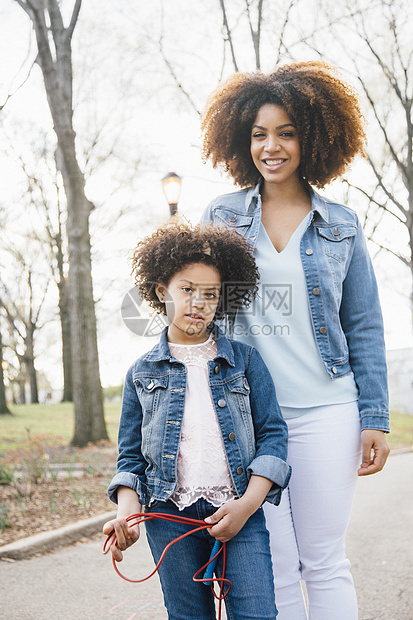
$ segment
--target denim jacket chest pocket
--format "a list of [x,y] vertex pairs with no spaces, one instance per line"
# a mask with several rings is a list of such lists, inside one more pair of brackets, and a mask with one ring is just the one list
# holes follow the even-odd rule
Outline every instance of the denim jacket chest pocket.
[[230,393],[230,398],[235,407],[240,411],[246,414],[251,414],[250,395],[250,388],[248,384],[247,380],[245,376],[239,376],[227,381],[226,386]]
[[253,215],[249,215],[244,213],[240,213],[239,211],[230,209],[216,209],[214,213],[214,222],[217,226],[222,225],[228,228],[232,228],[245,237],[247,238],[253,221]]
[[154,414],[158,408],[161,401],[163,401],[167,393],[168,381],[168,376],[166,375],[157,377],[151,376],[139,376],[134,378],[138,396],[144,413]]
[[356,226],[348,224],[338,224],[328,227],[316,226],[319,236],[322,238],[325,254],[330,257],[341,263],[347,260],[351,246],[351,240],[356,236]]

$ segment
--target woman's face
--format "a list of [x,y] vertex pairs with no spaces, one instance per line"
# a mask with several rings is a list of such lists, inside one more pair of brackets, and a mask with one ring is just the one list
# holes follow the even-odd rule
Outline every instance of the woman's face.
[[297,130],[295,125],[282,106],[271,104],[264,104],[259,110],[253,125],[251,135],[251,154],[255,165],[266,183],[282,185],[300,183],[299,169],[300,161],[300,147]]

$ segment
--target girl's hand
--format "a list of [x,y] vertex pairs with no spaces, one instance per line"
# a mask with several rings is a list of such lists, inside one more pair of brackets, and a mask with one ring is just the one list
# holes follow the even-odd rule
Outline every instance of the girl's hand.
[[390,450],[387,442],[386,435],[383,431],[371,429],[366,429],[361,432],[362,450],[362,463],[358,473],[359,476],[364,476],[373,474],[382,470],[387,460]]
[[129,527],[125,518],[117,518],[106,523],[103,527],[103,534],[108,535],[114,530],[117,538],[116,544],[112,544],[110,548],[115,561],[119,562],[122,561],[123,557],[122,551],[124,551],[135,543],[140,537],[139,525],[134,525],[133,527]]
[[241,498],[232,500],[223,505],[212,515],[204,520],[207,523],[217,523],[213,527],[208,530],[213,537],[222,542],[227,542],[237,534],[242,528],[248,519],[252,514],[248,505]]
[[207,523],[217,523],[213,527],[209,529],[209,533],[218,540],[222,542],[227,542],[237,534],[242,528],[248,519],[261,505],[274,482],[266,478],[252,474],[248,486],[243,496],[239,499],[232,500],[223,505],[212,515],[204,520]]

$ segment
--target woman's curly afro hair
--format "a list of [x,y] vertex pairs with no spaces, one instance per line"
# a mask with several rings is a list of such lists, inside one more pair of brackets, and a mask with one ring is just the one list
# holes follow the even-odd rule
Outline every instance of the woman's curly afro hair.
[[189,224],[174,220],[159,228],[152,234],[139,242],[133,252],[131,259],[133,278],[141,296],[156,311],[165,314],[165,304],[158,299],[155,288],[158,283],[167,286],[174,275],[190,264],[203,263],[217,269],[221,278],[221,292],[216,314],[216,319],[234,313],[239,309],[248,305],[255,297],[258,290],[257,284],[259,273],[249,243],[237,232],[227,228],[205,225],[193,227]]
[[310,61],[282,66],[270,74],[256,73],[236,73],[216,89],[209,97],[202,118],[202,129],[204,133],[203,154],[205,160],[210,158],[214,167],[221,165],[240,187],[254,186],[260,179],[260,175],[253,162],[250,152],[251,130],[259,109],[266,104],[273,104],[282,106],[296,125],[300,143],[301,153],[300,173],[305,182],[320,188],[344,173],[347,166],[357,153],[365,154],[364,149],[365,139],[364,118],[360,110],[356,93],[350,86],[341,80],[334,68],[321,61]]

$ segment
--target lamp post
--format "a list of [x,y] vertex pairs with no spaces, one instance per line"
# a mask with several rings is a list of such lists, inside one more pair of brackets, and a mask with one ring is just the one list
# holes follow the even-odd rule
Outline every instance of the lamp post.
[[163,193],[168,203],[171,217],[176,215],[178,208],[178,204],[181,190],[182,180],[180,176],[174,172],[169,172],[161,179]]

